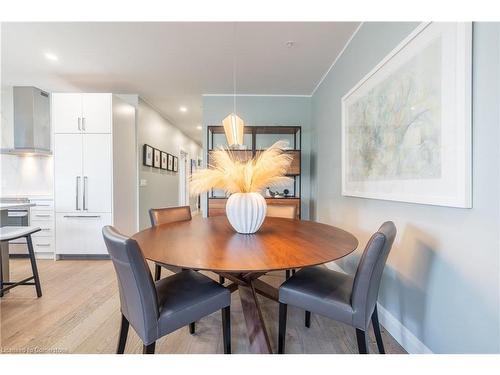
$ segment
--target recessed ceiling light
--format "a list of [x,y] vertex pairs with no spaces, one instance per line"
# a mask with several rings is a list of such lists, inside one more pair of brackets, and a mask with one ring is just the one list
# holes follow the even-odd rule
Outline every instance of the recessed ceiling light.
[[197,131],[198,130],[202,130],[202,126],[201,125],[197,125],[199,126],[196,126]]
[[57,61],[59,60],[58,56],[50,52],[45,52],[44,55],[47,60],[53,61]]
[[183,106],[181,106],[180,108],[179,106],[179,111],[183,112],[187,112],[187,107]]

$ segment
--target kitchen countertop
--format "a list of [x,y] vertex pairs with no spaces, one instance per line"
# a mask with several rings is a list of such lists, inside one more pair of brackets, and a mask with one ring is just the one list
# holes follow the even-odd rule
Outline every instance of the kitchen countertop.
[[36,206],[36,204],[32,203],[0,203],[0,210],[17,209],[27,208],[29,207]]
[[0,196],[0,200],[7,199],[36,199],[47,200],[51,200],[53,199],[53,195],[48,193],[46,194],[38,193],[40,194],[4,194]]

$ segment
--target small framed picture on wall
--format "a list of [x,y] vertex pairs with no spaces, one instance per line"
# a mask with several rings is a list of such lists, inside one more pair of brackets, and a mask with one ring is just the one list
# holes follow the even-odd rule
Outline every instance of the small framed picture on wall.
[[167,155],[169,155],[165,152],[161,151],[161,169],[167,170]]
[[156,168],[160,168],[161,166],[161,151],[157,149],[154,149],[154,156],[153,167]]
[[143,165],[148,166],[153,166],[153,148],[147,144],[144,144],[143,147]]
[[173,171],[173,160],[174,156],[170,154],[168,154],[167,166],[167,170],[172,171]]
[[178,172],[178,157],[174,156],[173,159],[174,157],[173,164],[173,170],[174,172]]

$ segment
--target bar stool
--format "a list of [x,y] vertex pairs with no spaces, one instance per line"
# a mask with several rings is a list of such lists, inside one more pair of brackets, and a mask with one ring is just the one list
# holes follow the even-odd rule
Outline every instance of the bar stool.
[[[0,242],[8,241],[20,238],[26,238],[33,275],[20,281],[15,282],[9,281],[4,281],[3,278],[1,260],[0,256],[0,297],[3,297],[4,292],[19,285],[35,285],[37,297],[41,297],[42,293],[36,262],[33,246],[31,235],[41,230],[39,227],[19,226],[5,226],[0,228]],[[33,279],[35,282],[28,282]],[[8,285],[5,288],[4,285]]]

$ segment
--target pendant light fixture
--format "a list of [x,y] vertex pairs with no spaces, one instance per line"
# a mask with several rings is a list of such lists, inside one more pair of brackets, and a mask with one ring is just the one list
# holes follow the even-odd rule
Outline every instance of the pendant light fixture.
[[239,148],[243,145],[244,125],[244,121],[237,115],[236,108],[236,53],[235,49],[236,41],[236,22],[233,25],[233,112],[226,117],[222,122],[227,141],[230,148]]

